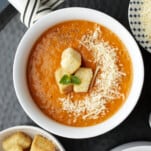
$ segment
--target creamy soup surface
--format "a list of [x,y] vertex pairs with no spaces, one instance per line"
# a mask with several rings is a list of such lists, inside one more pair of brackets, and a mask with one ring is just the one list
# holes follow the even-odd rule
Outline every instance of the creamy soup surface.
[[[73,20],[74,21],[69,21],[58,24],[52,27],[43,33],[38,39],[34,45],[31,51],[28,62],[27,67],[27,80],[29,89],[32,97],[35,102],[42,112],[52,119],[63,124],[73,126],[77,126],[81,127],[94,125],[103,122],[109,118],[118,111],[125,101],[128,95],[131,86],[133,74],[132,65],[130,57],[126,48],[120,39],[111,31],[107,28],[99,24],[87,21]],[[91,68],[93,71],[93,76],[96,71],[96,76],[93,85],[89,88],[88,92],[78,93],[72,92],[65,94],[60,93],[58,86],[55,79],[55,71],[61,66],[60,62],[62,53],[65,49],[70,47],[73,48],[81,54],[82,58],[82,66]]]

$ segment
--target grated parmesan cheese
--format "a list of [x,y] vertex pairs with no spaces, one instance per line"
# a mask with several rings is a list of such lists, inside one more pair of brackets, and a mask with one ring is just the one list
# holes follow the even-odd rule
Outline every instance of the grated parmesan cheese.
[[92,92],[86,96],[83,100],[79,100],[73,101],[72,98],[73,96],[69,93],[67,97],[58,99],[62,102],[62,104],[63,110],[68,111],[66,112],[71,113],[74,115],[75,119],[80,116],[82,115],[83,120],[88,119],[97,119],[100,115],[103,116],[108,110],[106,106],[108,102],[118,98],[124,98],[124,94],[120,94],[120,87],[119,85],[122,79],[122,76],[126,76],[124,75],[126,74],[119,70],[119,68],[117,64],[117,53],[116,55],[117,48],[113,48],[109,43],[103,40],[98,40],[101,35],[100,27],[96,27],[95,31],[92,33],[83,36],[80,42],[80,44],[87,48],[89,50],[87,51],[92,51],[96,63],[99,69],[101,69],[101,73],[97,74],[96,79],[94,83],[95,88],[97,89],[92,89]]
[[143,3],[141,9],[140,19],[142,24],[141,24],[143,28],[144,30],[145,28],[145,34],[147,39],[151,42],[151,0],[142,0]]

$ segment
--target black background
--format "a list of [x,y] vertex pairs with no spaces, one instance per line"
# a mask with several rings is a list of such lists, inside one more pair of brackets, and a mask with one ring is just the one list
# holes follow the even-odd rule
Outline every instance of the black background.
[[[140,47],[140,50],[142,54],[144,62],[145,70],[145,77],[143,89],[139,100],[135,108],[128,118],[121,124],[116,128],[109,132],[103,135],[88,139],[79,139],[77,140],[64,138],[56,136],[60,141],[63,145],[67,151],[107,151],[111,149],[111,148],[124,143],[134,141],[150,141],[151,139],[151,130],[149,126],[148,120],[149,114],[151,110],[151,54],[147,52],[147,51]],[[113,17],[123,24],[130,32],[130,28],[128,22],[128,8],[129,0],[65,0],[65,2],[58,8],[70,7],[75,6],[86,7],[98,10],[104,12],[109,15]],[[17,12],[16,11],[13,7],[9,5],[0,15],[0,30],[4,29],[3,28],[9,21]]]

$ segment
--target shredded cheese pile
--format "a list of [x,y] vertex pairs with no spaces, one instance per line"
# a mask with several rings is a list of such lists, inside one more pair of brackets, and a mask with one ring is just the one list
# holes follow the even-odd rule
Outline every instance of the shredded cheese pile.
[[122,79],[122,75],[123,76],[127,75],[124,72],[120,71],[118,66],[117,63],[117,48],[113,48],[109,43],[102,40],[98,40],[101,35],[100,27],[96,27],[94,32],[83,36],[80,42],[80,44],[88,49],[88,51],[92,51],[95,61],[101,72],[101,73],[97,74],[96,79],[94,85],[98,89],[95,89],[82,100],[72,101],[72,97],[70,93],[66,98],[62,98],[58,99],[62,102],[63,109],[69,113],[72,113],[74,116],[76,118],[82,115],[83,120],[88,119],[97,119],[100,115],[103,116],[108,110],[106,106],[108,102],[118,98],[125,97],[123,96],[125,95],[120,93],[120,85],[119,85]]
[[142,24],[141,24],[143,28],[144,30],[145,28],[145,34],[147,39],[151,42],[151,0],[142,0],[143,3],[141,9],[140,19]]

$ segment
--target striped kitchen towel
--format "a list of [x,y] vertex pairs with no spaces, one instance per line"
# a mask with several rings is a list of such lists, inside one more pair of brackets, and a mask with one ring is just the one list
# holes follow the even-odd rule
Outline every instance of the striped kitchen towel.
[[65,0],[9,0],[9,1],[21,14],[21,21],[28,27],[32,26],[32,24],[33,24],[40,18],[45,15],[49,13],[54,9]]

